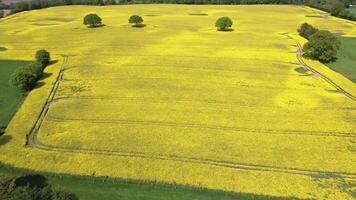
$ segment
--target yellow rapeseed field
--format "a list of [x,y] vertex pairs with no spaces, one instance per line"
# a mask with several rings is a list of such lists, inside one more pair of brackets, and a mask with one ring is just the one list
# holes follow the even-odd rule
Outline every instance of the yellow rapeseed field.
[[[0,46],[9,49],[0,53],[0,59],[22,59],[31,60],[37,49],[47,49],[58,62],[46,69],[46,77],[30,94],[8,127],[6,140],[0,143],[0,161],[11,165],[43,171],[85,175],[108,176],[131,179],[176,183],[228,191],[302,198],[329,199],[352,199],[356,182],[356,102],[337,90],[321,76],[302,68],[296,56],[297,44],[302,44],[306,41],[297,35],[297,28],[306,21],[317,28],[356,38],[356,23],[332,17],[325,13],[308,7],[266,5],[244,6],[130,5],[126,6],[77,6],[59,7],[20,13],[0,20]],[[352,95],[356,95],[355,84],[318,62],[310,60],[303,60],[307,65],[332,80],[340,87]],[[105,27],[90,29],[82,25],[82,17],[88,13],[97,13],[103,20]],[[232,17],[234,32],[218,32],[214,26],[216,19],[222,16]],[[135,14],[142,16],[147,27],[134,28],[127,24],[129,16]],[[26,138],[35,124],[39,128],[30,147],[26,147]],[[49,108],[44,117],[37,121],[45,103]],[[64,69],[62,78],[57,81],[60,69]],[[51,93],[53,86],[58,89]]]

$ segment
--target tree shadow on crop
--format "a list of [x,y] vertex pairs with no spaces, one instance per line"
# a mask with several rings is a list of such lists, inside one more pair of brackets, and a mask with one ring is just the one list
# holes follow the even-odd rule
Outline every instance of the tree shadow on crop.
[[146,27],[146,24],[134,24],[136,25],[132,25],[132,27],[137,28],[142,28]]
[[51,65],[55,64],[59,62],[59,60],[51,60],[49,63],[49,65],[47,67]]
[[107,26],[104,24],[99,24],[101,25],[89,26],[88,27],[88,28],[93,29]]
[[232,28],[228,28],[224,29],[218,29],[219,32],[232,32],[235,30]]
[[2,135],[4,136],[0,136],[0,146],[3,145],[7,144],[10,140],[11,142],[12,136],[8,135]]

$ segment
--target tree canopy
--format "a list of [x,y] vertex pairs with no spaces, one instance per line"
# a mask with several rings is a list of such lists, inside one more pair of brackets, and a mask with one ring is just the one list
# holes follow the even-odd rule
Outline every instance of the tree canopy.
[[228,17],[222,17],[220,18],[216,21],[216,22],[215,26],[217,27],[219,31],[226,31],[230,29],[233,23],[231,19]]
[[130,15],[129,22],[131,24],[135,24],[132,26],[136,27],[140,27],[142,26],[143,18],[140,16],[136,15],[132,15],[131,17]]
[[0,198],[8,200],[79,200],[74,194],[62,191],[58,191],[54,190],[48,183],[46,178],[40,175],[26,175],[26,176],[7,178],[0,182]]
[[299,29],[298,28],[299,35],[307,39],[309,39],[309,37],[318,31],[318,29],[313,27],[313,26],[307,23],[303,23]]
[[37,62],[41,63],[43,69],[44,68],[50,63],[50,53],[48,51],[44,50],[38,50],[36,53],[36,57],[35,55]]
[[83,24],[86,25],[91,28],[100,26],[101,24],[102,26],[102,19],[96,14],[88,14],[84,17]]
[[339,49],[341,44],[340,42],[335,35],[328,31],[319,31],[314,34],[310,36],[309,40],[303,47],[304,56],[313,58],[318,60],[322,62],[329,62],[333,60],[337,54],[337,52]]

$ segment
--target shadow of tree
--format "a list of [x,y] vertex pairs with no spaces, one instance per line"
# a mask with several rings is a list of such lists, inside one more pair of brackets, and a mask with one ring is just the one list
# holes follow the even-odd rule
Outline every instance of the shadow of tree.
[[12,138],[12,136],[8,135],[2,135],[4,136],[0,136],[0,146],[3,145],[4,145],[9,142]]

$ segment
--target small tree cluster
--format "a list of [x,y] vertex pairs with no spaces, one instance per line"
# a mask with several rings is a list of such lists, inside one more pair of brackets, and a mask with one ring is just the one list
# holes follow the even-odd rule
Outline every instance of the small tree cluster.
[[50,54],[45,50],[38,50],[36,54],[36,58],[37,62],[31,64],[20,68],[15,71],[11,76],[10,80],[10,84],[18,88],[22,91],[24,92],[28,92],[33,89],[36,85],[37,81],[42,77],[43,73],[43,71],[50,61]]
[[5,179],[0,182],[0,195],[1,199],[12,200],[79,200],[74,194],[62,191],[57,191],[53,189],[51,185],[49,185],[46,178],[40,175],[26,175],[26,176],[10,178]]
[[298,28],[299,35],[307,39],[309,39],[310,36],[314,34],[319,30],[317,29],[311,25],[307,23],[303,23],[299,29]]
[[310,36],[309,40],[303,47],[304,56],[313,58],[318,60],[322,62],[329,62],[333,60],[337,54],[337,52],[339,49],[341,44],[340,42],[335,35],[328,31],[319,31],[314,34]]
[[228,17],[222,17],[220,18],[216,21],[216,22],[215,26],[217,27],[219,31],[227,31],[231,28],[233,24],[232,20]]
[[89,27],[90,28],[92,28],[97,27],[102,25],[102,19],[96,14],[89,14],[84,17],[83,24]]

